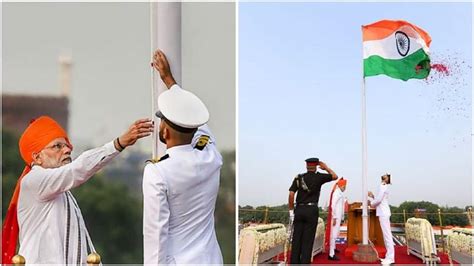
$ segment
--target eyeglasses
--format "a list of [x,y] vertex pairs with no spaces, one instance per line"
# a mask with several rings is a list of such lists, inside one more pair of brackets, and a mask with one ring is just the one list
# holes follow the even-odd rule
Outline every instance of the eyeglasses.
[[55,151],[60,151],[65,147],[71,148],[70,147],[70,145],[66,143],[58,143],[51,146],[47,147],[44,148],[47,149],[53,149]]

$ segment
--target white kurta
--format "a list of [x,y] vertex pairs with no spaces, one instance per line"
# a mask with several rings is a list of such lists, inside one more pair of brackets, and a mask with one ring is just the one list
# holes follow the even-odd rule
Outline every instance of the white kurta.
[[[147,164],[144,171],[143,187],[144,201],[144,222],[143,226],[144,242],[144,264],[151,264],[222,264],[222,254],[216,238],[214,223],[214,211],[219,188],[220,171],[222,164],[222,158],[215,145],[214,139],[206,124],[198,129],[191,144],[172,147],[167,150],[169,157],[155,164],[151,163]],[[194,148],[201,135],[206,135],[210,137],[209,143],[201,150]]]
[[79,186],[85,182],[114,157],[119,153],[111,142],[101,147],[86,151],[69,164],[57,168],[47,169],[37,166],[33,166],[31,171],[22,179],[17,211],[18,215],[20,248],[18,253],[25,257],[26,264],[85,264],[88,253],[87,245],[91,243],[78,205],[69,190]]
[[331,207],[332,211],[331,216],[332,220],[336,219],[336,224],[337,225],[333,226],[333,221],[331,221],[330,246],[329,255],[334,257],[334,251],[336,246],[335,243],[340,231],[340,224],[344,214],[344,207],[345,199],[344,194],[339,187],[336,187],[336,188],[332,196],[332,202]]
[[390,219],[391,213],[388,201],[389,195],[389,185],[383,184],[382,182],[375,198],[369,199],[372,206],[376,207],[376,215],[378,216],[384,239],[384,243],[387,251],[385,258],[389,260],[394,262],[395,256],[394,248],[394,244],[391,231],[391,226]]

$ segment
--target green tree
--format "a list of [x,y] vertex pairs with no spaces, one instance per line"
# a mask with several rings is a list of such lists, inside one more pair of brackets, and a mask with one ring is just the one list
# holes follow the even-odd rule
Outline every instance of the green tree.
[[407,215],[407,219],[415,216],[414,214],[416,209],[426,209],[425,213],[431,213],[429,214],[423,215],[419,218],[424,218],[428,220],[432,225],[439,225],[439,221],[437,213],[439,208],[440,207],[436,204],[430,202],[424,201],[415,202],[413,201],[406,201],[399,205],[398,210],[399,212],[403,212],[403,210],[406,210]]
[[20,156],[18,145],[19,135],[14,133],[14,132],[4,128],[2,131],[2,221],[3,221],[12,195],[18,178],[21,174],[25,165],[23,161]]
[[84,219],[97,252],[102,256],[102,262],[114,264],[122,263],[138,263],[143,261],[142,212],[142,206],[141,201],[129,193],[129,189],[122,183],[109,181],[99,174],[97,174],[85,184],[77,188],[72,191],[77,200],[83,214]]
[[469,220],[467,214],[464,209],[457,207],[445,207],[441,208],[441,213],[448,213],[444,215],[442,215],[442,219],[443,225],[465,226],[469,224]]
[[224,264],[231,264],[235,263],[235,232],[236,228],[235,219],[235,151],[226,151],[222,153],[223,161],[223,165],[221,169],[220,187],[216,205],[215,217],[216,225],[216,232],[219,244],[223,254]]

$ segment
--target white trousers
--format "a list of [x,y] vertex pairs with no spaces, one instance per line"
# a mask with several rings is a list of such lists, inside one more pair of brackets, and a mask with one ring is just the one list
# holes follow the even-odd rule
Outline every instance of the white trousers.
[[395,259],[394,244],[391,231],[390,218],[390,216],[378,216],[383,235],[385,247],[387,251],[386,254],[385,259],[388,259],[394,261]]
[[337,225],[333,226],[333,221],[331,221],[331,226],[330,241],[329,254],[331,257],[335,255],[336,242],[336,238],[338,237],[340,230],[340,226],[341,220],[340,218],[336,218],[336,224]]

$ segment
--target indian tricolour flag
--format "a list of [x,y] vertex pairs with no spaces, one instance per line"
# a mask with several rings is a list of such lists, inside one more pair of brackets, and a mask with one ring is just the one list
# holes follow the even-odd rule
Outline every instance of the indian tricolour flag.
[[430,69],[429,47],[431,42],[431,37],[422,29],[408,22],[400,20],[382,20],[369,25],[362,26],[363,38],[364,77],[384,74],[393,78],[400,79],[405,81],[412,78],[423,79],[429,75]]

